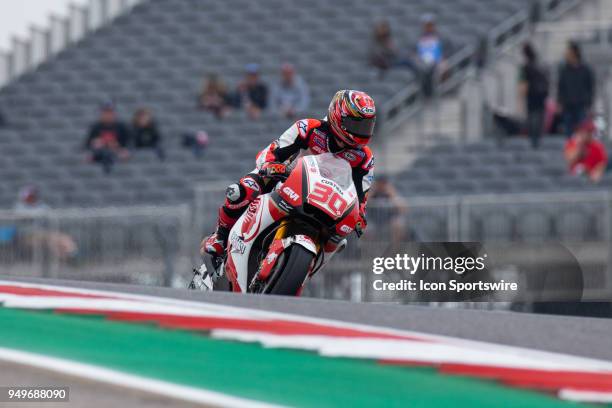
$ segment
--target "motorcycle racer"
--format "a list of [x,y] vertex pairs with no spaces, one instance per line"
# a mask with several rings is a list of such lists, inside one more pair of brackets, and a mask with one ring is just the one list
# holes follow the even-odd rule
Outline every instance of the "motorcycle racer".
[[301,156],[331,153],[345,160],[351,165],[353,178],[360,205],[357,233],[361,234],[366,226],[365,211],[368,191],[373,180],[374,160],[371,149],[367,146],[373,134],[376,117],[375,101],[365,92],[353,90],[340,90],[333,97],[328,109],[327,115],[323,120],[311,119],[298,120],[276,140],[259,153],[256,158],[256,168],[227,189],[224,203],[219,210],[216,231],[201,242],[201,254],[207,253],[220,258],[224,253],[231,228],[248,207],[250,203],[260,195],[270,192],[276,184],[275,180],[284,180],[290,171],[291,163]]

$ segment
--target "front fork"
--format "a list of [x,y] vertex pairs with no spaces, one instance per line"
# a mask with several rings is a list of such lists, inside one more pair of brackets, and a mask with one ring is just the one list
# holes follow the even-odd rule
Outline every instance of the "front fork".
[[[266,257],[262,261],[259,267],[258,273],[249,285],[249,291],[254,291],[259,286],[263,284],[269,277],[283,251],[293,245],[300,245],[310,252],[316,257],[320,249],[320,245],[317,240],[307,235],[301,234],[291,235],[290,220],[283,220],[276,231],[268,250]],[[310,275],[313,266],[311,266]]]

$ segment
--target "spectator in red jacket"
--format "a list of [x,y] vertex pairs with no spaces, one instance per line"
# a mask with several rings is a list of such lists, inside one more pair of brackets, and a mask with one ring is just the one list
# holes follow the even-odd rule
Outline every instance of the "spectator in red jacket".
[[599,182],[606,170],[608,159],[606,149],[603,143],[593,137],[596,129],[592,120],[588,119],[581,124],[576,130],[573,136],[566,142],[565,149],[565,158],[568,164],[571,174],[578,175],[586,174],[593,183]]

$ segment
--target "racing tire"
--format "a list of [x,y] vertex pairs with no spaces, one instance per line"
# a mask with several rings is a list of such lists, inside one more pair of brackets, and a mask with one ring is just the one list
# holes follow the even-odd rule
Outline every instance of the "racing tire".
[[291,296],[295,296],[302,286],[306,278],[315,255],[300,245],[295,244],[290,246],[285,252],[286,258],[282,267],[277,268],[269,280],[263,292],[267,294]]

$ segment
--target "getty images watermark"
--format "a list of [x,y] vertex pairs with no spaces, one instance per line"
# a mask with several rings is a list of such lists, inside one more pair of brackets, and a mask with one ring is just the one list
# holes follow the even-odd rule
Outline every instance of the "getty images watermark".
[[361,299],[365,301],[386,302],[507,302],[578,301],[582,299],[585,280],[581,266],[572,252],[559,243],[535,246],[531,244],[510,246],[503,243],[487,243],[486,247],[480,242],[410,242],[394,243],[378,241],[362,247],[358,260],[361,261],[359,278]]
[[[397,254],[392,257],[378,257],[373,259],[372,266],[372,273],[376,275],[382,275],[389,272],[412,275],[445,272],[451,272],[459,276],[476,272],[483,272],[487,269],[485,261],[489,255],[456,257],[446,256],[427,256],[423,254],[416,256],[405,254]],[[451,291],[459,293],[465,291],[518,291],[518,284],[514,282],[507,282],[502,279],[498,281],[463,281],[456,279],[450,279],[446,281],[433,281],[425,279],[412,280],[404,279],[388,282],[383,279],[374,279],[372,283],[375,291]]]

